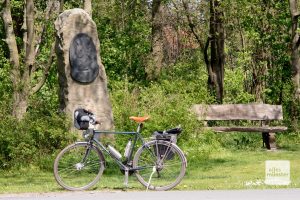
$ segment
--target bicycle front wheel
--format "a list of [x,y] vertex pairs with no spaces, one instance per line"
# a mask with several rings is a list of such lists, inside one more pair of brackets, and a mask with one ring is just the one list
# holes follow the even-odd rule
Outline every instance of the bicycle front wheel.
[[139,182],[146,187],[152,190],[157,190],[162,191],[171,189],[180,183],[185,174],[187,161],[183,153],[178,146],[170,142],[158,140],[153,141],[149,142],[139,148],[134,157],[133,162],[133,168],[137,169],[136,176]]
[[84,190],[89,188],[96,184],[99,180],[103,172],[104,168],[104,158],[102,152],[96,147],[86,142],[80,142],[68,146],[60,152],[55,160],[54,165],[54,174],[55,178],[59,185],[68,190]]

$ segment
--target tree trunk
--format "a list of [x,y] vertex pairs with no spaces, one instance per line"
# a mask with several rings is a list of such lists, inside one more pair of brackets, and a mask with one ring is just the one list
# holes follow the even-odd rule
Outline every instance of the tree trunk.
[[[211,0],[210,3],[210,38],[207,40],[210,41],[210,60],[208,63],[206,60],[208,70],[208,85],[210,89],[212,94],[216,95],[216,100],[217,98],[218,103],[222,103],[223,99],[223,93],[224,71],[224,63],[225,59],[224,48],[224,42],[225,36],[223,24],[223,13],[220,7],[220,1],[216,0]],[[208,46],[206,46],[206,54],[207,55]],[[208,56],[206,56],[207,60]]]
[[152,46],[150,62],[147,64],[146,68],[147,78],[151,80],[157,78],[159,75],[163,65],[164,52],[163,41],[163,27],[164,15],[164,11],[162,3],[162,0],[153,0],[152,7]]
[[298,0],[289,0],[290,9],[292,24],[292,31],[291,36],[292,40],[291,49],[291,60],[292,74],[292,78],[294,86],[294,97],[292,103],[292,118],[294,127],[296,128],[299,114],[299,112],[297,108],[297,105],[299,105],[300,95],[300,84],[299,80],[300,76],[300,60],[299,53],[300,39],[298,31],[298,21],[300,14],[298,10]]
[[291,34],[292,40],[291,59],[292,71],[293,81],[295,89],[295,93],[294,94],[297,99],[299,99],[300,91],[300,84],[299,80],[300,76],[300,61],[299,52],[300,40],[298,30],[297,32],[298,26],[298,19],[300,14],[298,10],[298,1],[296,0],[289,0],[290,5],[290,9],[292,24],[292,36]]
[[[24,44],[25,48],[25,64],[26,68],[23,73],[20,74],[20,78],[23,79],[14,88],[14,93],[13,98],[14,96],[13,109],[13,116],[14,116],[18,119],[22,119],[24,115],[26,112],[28,105],[28,101],[30,90],[30,72],[33,66],[35,61],[34,40],[35,35],[34,32],[34,5],[33,0],[27,0],[26,3],[26,11],[25,13],[26,15],[24,19],[26,19],[25,24],[26,22],[26,36],[24,33],[26,44]],[[16,77],[12,78],[16,80]]]
[[18,119],[20,119],[19,120],[23,118],[27,110],[28,104],[28,93],[27,88],[28,88],[27,86],[25,90],[25,88],[20,91],[14,91],[13,100],[13,108],[12,115]]
[[92,19],[92,0],[84,0],[84,9],[90,16]]
[[13,28],[13,23],[11,15],[11,5],[9,0],[5,0],[4,3],[4,7],[3,11],[2,16],[4,22],[6,34],[6,38],[5,40],[8,46],[10,55],[10,63],[12,67],[11,72],[11,77],[13,88],[13,106],[12,115],[19,119],[23,116],[26,111],[27,105],[27,99],[23,97],[26,97],[21,93],[24,91],[24,87],[22,87],[21,82],[21,78],[19,56],[18,48],[17,46],[15,34]]

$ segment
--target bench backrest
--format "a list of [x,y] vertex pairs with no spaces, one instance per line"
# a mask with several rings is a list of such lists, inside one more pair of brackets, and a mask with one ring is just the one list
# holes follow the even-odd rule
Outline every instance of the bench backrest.
[[192,106],[192,111],[195,112],[199,120],[207,120],[205,121],[212,120],[283,120],[282,105],[258,104],[234,104],[212,105],[198,104]]

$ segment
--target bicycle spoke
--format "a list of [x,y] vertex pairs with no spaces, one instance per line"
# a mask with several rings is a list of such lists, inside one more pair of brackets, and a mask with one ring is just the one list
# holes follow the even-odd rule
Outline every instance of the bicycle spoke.
[[55,177],[58,183],[63,187],[70,190],[77,190],[86,189],[90,187],[96,183],[102,174],[104,167],[103,161],[98,152],[95,148],[86,143],[78,144],[71,145],[65,148],[58,156],[55,162],[54,171]]
[[[185,159],[183,153],[176,147],[171,143],[157,140],[146,144],[147,148],[140,148],[137,152],[134,158],[133,165],[135,167],[140,167],[136,175],[139,181],[146,187],[150,189],[161,190],[167,190],[172,188],[178,184],[184,176],[185,170],[185,164],[184,166]],[[153,170],[154,168],[156,171],[153,175]],[[150,185],[147,184],[150,180]]]

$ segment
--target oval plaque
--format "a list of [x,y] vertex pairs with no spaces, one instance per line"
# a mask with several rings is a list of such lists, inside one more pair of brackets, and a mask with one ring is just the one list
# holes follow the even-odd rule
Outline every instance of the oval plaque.
[[75,36],[71,43],[70,48],[70,52],[69,56],[71,67],[71,76],[74,80],[79,82],[82,83],[89,83],[93,82],[98,75],[99,71],[99,67],[97,61],[97,53],[96,48],[91,37],[90,38],[87,34],[81,33]]

